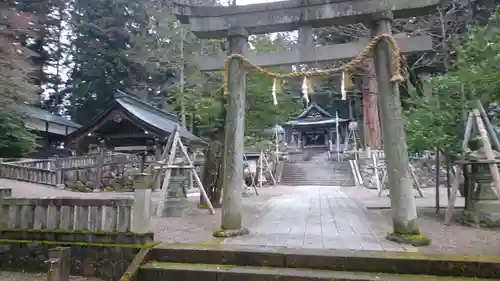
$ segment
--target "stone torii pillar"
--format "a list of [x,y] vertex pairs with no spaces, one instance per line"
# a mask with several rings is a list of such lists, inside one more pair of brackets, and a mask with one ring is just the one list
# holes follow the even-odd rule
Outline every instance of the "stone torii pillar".
[[[221,223],[221,236],[229,236],[245,234],[249,231],[242,227],[241,205],[244,177],[243,173],[244,157],[244,142],[245,120],[246,94],[246,76],[247,72],[241,60],[231,60],[228,69],[228,103],[226,121],[223,178],[223,189]],[[229,54],[244,54],[247,48],[248,37],[248,33],[243,27],[231,27],[228,32]]]
[[[408,236],[420,234],[417,221],[416,207],[413,192],[413,184],[409,168],[409,160],[406,141],[399,90],[399,84],[390,83],[390,74],[393,70],[392,55],[393,50],[390,44],[384,39],[377,44],[375,52],[374,60],[381,110],[382,129],[384,138],[384,150],[386,157],[386,161],[391,204],[393,220],[393,234],[388,236],[389,239],[393,239],[399,242],[407,242],[405,241],[398,241]],[[393,15],[391,12],[384,12],[373,15],[372,32],[374,36],[382,34],[391,34],[391,26]],[[419,243],[426,244],[430,242],[423,236]],[[408,243],[413,243],[416,241],[408,241]]]

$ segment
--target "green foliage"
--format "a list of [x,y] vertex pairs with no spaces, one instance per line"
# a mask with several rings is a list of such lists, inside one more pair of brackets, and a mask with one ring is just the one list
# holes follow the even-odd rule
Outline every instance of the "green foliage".
[[21,115],[9,109],[0,107],[0,158],[15,158],[20,157],[24,154],[31,152],[37,147],[36,136],[27,130],[23,124]]
[[433,79],[433,95],[429,97],[424,98],[411,93],[410,100],[412,106],[406,113],[406,126],[408,146],[409,151],[414,152],[421,152],[434,149],[438,147],[448,152],[456,152],[460,147],[460,140],[463,135],[463,124],[462,115],[464,104],[461,98],[460,83],[452,76],[445,75]]
[[32,54],[29,49],[24,47],[21,40],[33,33],[31,14],[23,13],[18,2],[9,0],[0,5],[0,27],[0,68],[0,157],[19,157],[23,154],[32,151],[36,145],[36,137],[32,134],[24,127],[18,105],[35,98],[37,89],[31,83],[31,77],[27,74],[33,70],[30,58]]
[[450,71],[444,75],[432,79],[433,91],[432,96],[428,97],[417,96],[413,94],[410,99],[413,107],[406,112],[406,123],[408,146],[411,151],[418,152],[438,147],[452,154],[459,152],[464,132],[467,115],[476,100],[480,100],[483,104],[487,104],[500,98],[500,71],[498,67],[500,63],[500,32],[497,26],[500,21],[500,10],[496,11],[487,26],[478,26],[471,28],[469,38],[457,48],[458,56],[456,63]]

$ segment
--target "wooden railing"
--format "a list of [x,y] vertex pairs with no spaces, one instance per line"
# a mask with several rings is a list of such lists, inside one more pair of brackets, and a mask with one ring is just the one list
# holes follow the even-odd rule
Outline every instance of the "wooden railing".
[[42,184],[51,185],[57,186],[59,177],[57,171],[53,170],[34,167],[20,165],[16,162],[17,163],[2,163],[0,166],[0,177],[10,179],[23,181]]
[[69,198],[46,198],[42,199],[34,198],[3,198],[1,209],[0,225],[2,229],[27,229],[50,230],[62,230],[73,231],[84,230],[92,232],[131,232],[131,219],[133,199],[91,199]]

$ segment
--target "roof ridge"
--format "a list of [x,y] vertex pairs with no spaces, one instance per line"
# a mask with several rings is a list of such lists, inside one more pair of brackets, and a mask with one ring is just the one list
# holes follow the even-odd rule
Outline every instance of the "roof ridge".
[[297,119],[299,119],[305,117],[306,115],[313,107],[316,108],[319,112],[328,117],[333,118],[333,115],[331,114],[327,111],[320,105],[316,102],[312,101],[308,107],[299,114],[296,118]]
[[174,121],[179,121],[179,117],[175,113],[167,111],[164,110],[156,107],[132,95],[127,93],[124,91],[117,89],[116,94],[115,92],[114,98],[118,100],[119,99],[123,98],[131,100],[135,103],[144,106],[147,110],[152,109],[152,110],[160,113],[170,119],[174,118],[176,120]]

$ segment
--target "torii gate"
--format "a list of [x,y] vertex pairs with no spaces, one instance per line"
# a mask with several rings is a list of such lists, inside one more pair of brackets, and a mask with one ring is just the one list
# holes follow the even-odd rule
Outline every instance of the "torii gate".
[[[313,47],[311,35],[299,38],[303,45],[296,51],[284,51],[277,53],[250,53],[247,49],[248,35],[253,34],[261,34],[290,31],[298,29],[311,33],[312,28],[351,24],[362,22],[371,24],[373,36],[386,35],[391,34],[391,23],[394,18],[404,18],[423,15],[434,12],[440,0],[290,0],[286,1],[240,6],[192,6],[173,2],[173,12],[182,24],[190,24],[191,30],[200,39],[219,39],[227,37],[229,44],[229,55],[241,54],[254,64],[262,67],[348,59],[356,56],[363,50],[366,39],[353,43],[319,47]],[[378,91],[380,95],[381,115],[389,182],[391,189],[394,224],[403,225],[412,232],[412,223],[416,218],[416,212],[412,189],[411,177],[408,171],[408,158],[398,86],[390,81],[390,74],[394,69],[391,59],[392,48],[387,38],[379,40],[375,49],[375,68],[377,75]],[[226,237],[248,233],[242,226],[241,217],[241,197],[243,176],[244,128],[246,83],[246,70],[241,60],[231,59],[228,66],[228,103],[224,158],[223,193],[221,230],[213,235]],[[412,38],[397,38],[396,42],[404,53],[410,53],[432,50],[432,41],[427,35]],[[228,54],[219,54],[211,57],[201,57],[200,66],[202,71],[222,70]],[[406,232],[404,226],[399,232]]]

